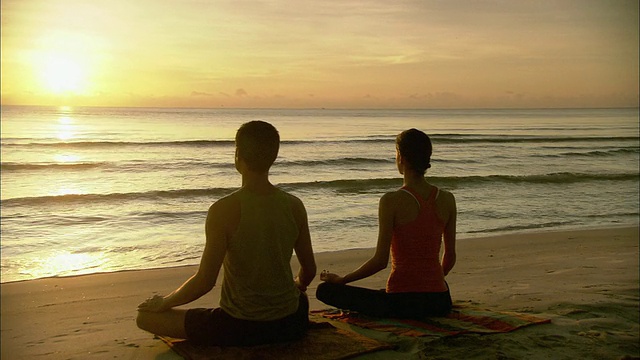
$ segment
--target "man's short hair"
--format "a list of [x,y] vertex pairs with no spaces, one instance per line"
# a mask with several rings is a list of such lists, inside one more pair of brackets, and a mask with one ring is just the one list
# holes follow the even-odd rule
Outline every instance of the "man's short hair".
[[238,157],[244,161],[250,170],[257,172],[266,172],[271,167],[278,155],[280,139],[277,129],[272,125],[266,122],[257,120],[244,123],[238,130],[236,134],[235,140]]

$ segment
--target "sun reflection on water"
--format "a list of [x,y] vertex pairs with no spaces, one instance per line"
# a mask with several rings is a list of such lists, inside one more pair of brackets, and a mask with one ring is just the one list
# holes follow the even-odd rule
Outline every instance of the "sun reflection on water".
[[52,195],[60,196],[69,195],[74,195],[81,194],[81,190],[77,187],[75,187],[72,185],[66,185],[57,188],[52,191]]
[[55,129],[56,137],[60,140],[67,141],[74,138],[76,134],[76,126],[72,123],[74,122],[72,118],[67,116],[63,116],[58,119],[58,123]]
[[73,119],[70,117],[66,116],[63,116],[58,119],[58,121],[59,123],[64,124],[69,124],[73,122]]
[[91,272],[95,272],[96,268],[99,268],[104,262],[103,256],[99,254],[62,252],[61,253],[53,254],[49,257],[41,260],[43,263],[39,267],[45,276],[50,274],[69,275],[73,275]]
[[53,155],[53,160],[58,163],[73,163],[77,162],[81,159],[79,155],[71,153],[61,153]]

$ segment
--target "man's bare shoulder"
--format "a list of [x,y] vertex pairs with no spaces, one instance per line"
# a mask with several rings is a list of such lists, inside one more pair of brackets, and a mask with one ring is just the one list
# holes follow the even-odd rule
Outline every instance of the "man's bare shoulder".
[[238,193],[238,191],[236,191],[219,199],[212,204],[209,208],[209,214],[223,214],[232,212],[236,209],[239,209],[240,203]]
[[282,192],[287,196],[289,200],[292,207],[295,211],[302,210],[304,210],[304,204],[301,199],[300,199],[294,195],[289,193],[285,191]]
[[295,196],[285,191],[282,192],[287,196],[290,206],[293,215],[299,227],[307,226],[307,216],[306,209],[302,200]]

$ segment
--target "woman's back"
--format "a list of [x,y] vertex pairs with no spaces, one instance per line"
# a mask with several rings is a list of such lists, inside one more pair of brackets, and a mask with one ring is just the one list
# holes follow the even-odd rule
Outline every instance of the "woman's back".
[[440,192],[438,188],[429,185],[420,189],[413,189],[405,186],[395,194],[397,198],[391,252],[392,269],[387,284],[387,292],[392,293],[419,292],[437,292],[446,291],[447,287],[444,281],[444,275],[439,259],[441,245],[445,224],[438,212],[436,201]]

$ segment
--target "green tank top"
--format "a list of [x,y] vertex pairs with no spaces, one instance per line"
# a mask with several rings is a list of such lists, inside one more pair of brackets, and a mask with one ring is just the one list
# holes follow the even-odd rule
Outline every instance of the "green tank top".
[[241,215],[237,231],[228,242],[226,255],[223,263],[224,271],[220,305],[222,309],[235,318],[260,321],[275,320],[294,313],[298,307],[299,291],[295,285],[290,263],[295,243],[298,237],[298,228],[291,209],[291,202],[286,193],[276,188],[276,191],[268,195],[257,195],[244,190],[239,191]]

